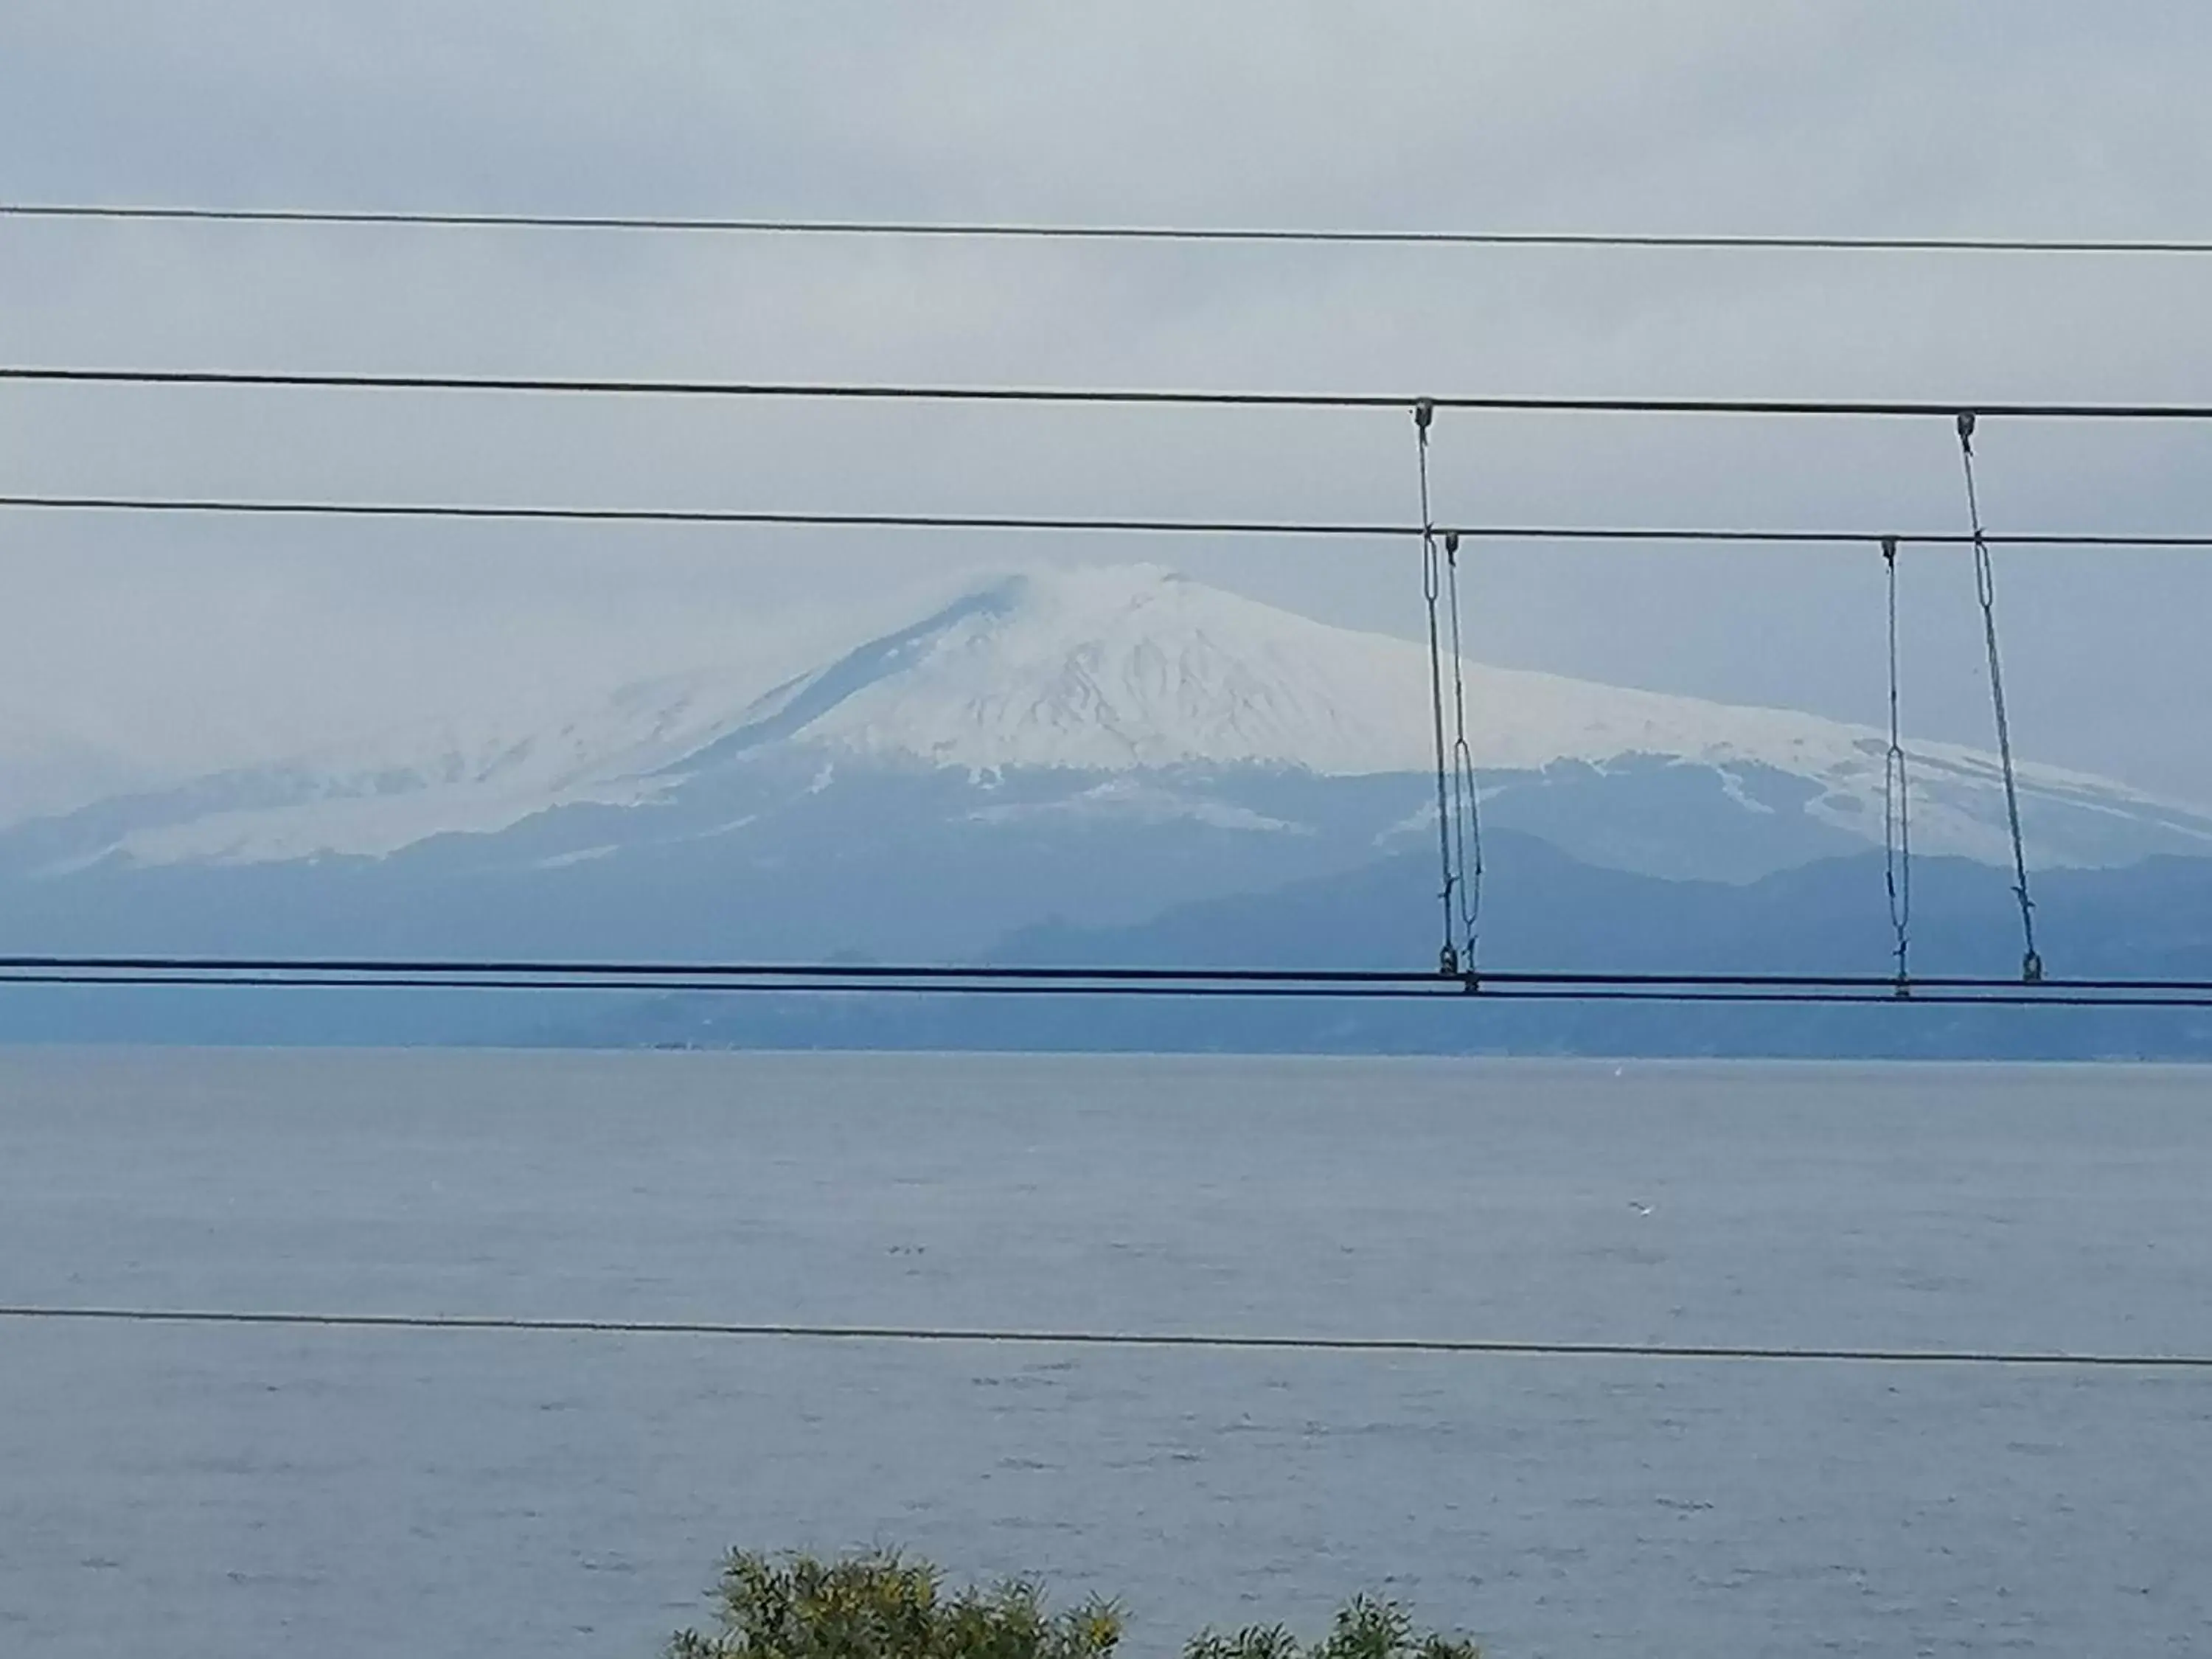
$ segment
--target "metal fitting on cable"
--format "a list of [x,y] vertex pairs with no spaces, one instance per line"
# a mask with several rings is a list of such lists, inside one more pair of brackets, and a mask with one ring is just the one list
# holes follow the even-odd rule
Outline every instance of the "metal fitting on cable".
[[1416,401],[1413,407],[1413,416],[1418,431],[1425,434],[1431,425],[1435,410],[1434,399],[1424,398]]

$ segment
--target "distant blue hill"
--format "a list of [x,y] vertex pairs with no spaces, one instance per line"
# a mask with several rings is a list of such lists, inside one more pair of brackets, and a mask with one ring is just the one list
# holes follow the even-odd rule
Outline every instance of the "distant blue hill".
[[[769,690],[714,668],[622,689],[512,723],[464,721],[15,817],[0,776],[0,953],[1025,963],[1428,968],[1438,945],[1427,653],[1409,641],[1339,629],[1144,566],[1008,576]],[[1466,663],[1489,843],[1482,961],[1491,969],[1883,973],[1890,958],[1880,865],[1886,734],[1800,713],[1725,705]],[[2182,1013],[2005,1019],[1991,1012],[1354,1006],[823,1000],[638,1003],[546,996],[64,992],[0,991],[0,1038],[325,1042],[707,1042],[750,1044],[1694,1052],[2197,1053]],[[2057,974],[2194,975],[2212,972],[2212,814],[2094,778],[2029,765],[2018,776],[2046,955]],[[1912,805],[1920,864],[1914,963],[1924,973],[2011,974],[2020,960],[2002,768],[1978,750],[1913,743]]]
[[[2067,1059],[2212,1057],[2212,1012],[2186,1010],[1973,1009],[1930,1006],[1812,1008],[1504,1002],[1456,998],[1438,1006],[1367,1002],[872,997],[652,997],[171,990],[143,993],[17,992],[0,1000],[0,1036],[208,1042],[430,1042],[830,1048]],[[1828,860],[1743,884],[1667,881],[1584,865],[1528,836],[1493,836],[1486,885],[1483,963],[1498,970],[1886,974],[1890,939],[1879,855]],[[1142,924],[1102,927],[1048,923],[1019,929],[985,955],[1003,964],[1425,969],[1439,928],[1428,861],[1408,854],[1266,892],[1179,905]],[[2054,975],[2073,977],[2212,977],[2212,861],[2158,859],[2117,871],[2044,872],[2035,878],[2039,940]],[[1920,974],[2011,975],[2019,970],[2018,915],[2005,876],[1985,866],[1945,859],[1916,868],[1913,966]]]
[[[1532,836],[1492,836],[1481,908],[1482,963],[1496,970],[1887,974],[1893,937],[1880,854],[1821,860],[1743,884],[1661,880],[1586,864]],[[990,952],[994,961],[1034,965],[1079,963],[1206,966],[1405,968],[1413,966],[1413,941],[1442,939],[1434,854],[1408,854],[1260,895],[1244,894],[1177,906],[1135,927],[1092,927],[1048,925],[1018,930]],[[2051,870],[2031,877],[2039,942],[2055,974],[2081,977],[2212,975],[2212,860],[2165,858],[2111,871]],[[2023,950],[2009,873],[1964,860],[1919,860],[1912,869],[1911,968],[1921,975],[2015,975]]]
[[[624,1018],[632,1039],[790,1046],[1117,1048],[1213,1051],[2075,1059],[2212,1057],[2212,1011],[1887,1006],[1814,1008],[1558,1003],[1152,1002],[1042,999],[1033,1002],[713,1004],[678,999]],[[1484,963],[1494,970],[1887,974],[1891,939],[1879,855],[1823,861],[1744,885],[1660,880],[1584,865],[1530,837],[1494,837],[1486,886]],[[1104,929],[1050,924],[1021,930],[989,954],[1004,964],[1402,969],[1423,966],[1409,943],[1439,936],[1433,868],[1417,854],[1265,893],[1179,906],[1142,925]],[[2212,862],[2156,859],[2123,870],[2047,872],[2034,881],[2040,944],[2054,975],[2079,977],[2212,977]],[[2020,971],[2019,918],[2008,879],[1984,866],[1944,859],[1915,870],[1913,967],[1917,974],[2010,976]]]

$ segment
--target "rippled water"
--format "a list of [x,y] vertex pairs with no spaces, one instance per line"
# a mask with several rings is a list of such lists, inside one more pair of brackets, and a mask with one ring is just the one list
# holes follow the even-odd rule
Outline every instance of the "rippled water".
[[[1061,1597],[1101,1589],[1130,1603],[1133,1653],[1166,1651],[1200,1623],[1320,1619],[1344,1595],[1376,1587],[1485,1637],[1498,1656],[2204,1652],[2212,1650],[2212,1374],[845,1345],[725,1340],[0,1323],[0,1654],[197,1655],[646,1655],[690,1619],[724,1547],[901,1543],[963,1574],[1042,1573]],[[0,1302],[1329,1334],[2212,1352],[2212,1073],[2129,1069],[1869,1068],[1089,1059],[64,1053],[0,1052]]]

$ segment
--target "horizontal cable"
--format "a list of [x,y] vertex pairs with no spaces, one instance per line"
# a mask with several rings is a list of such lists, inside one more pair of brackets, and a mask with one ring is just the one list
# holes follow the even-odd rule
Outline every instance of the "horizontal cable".
[[426,503],[417,504],[0,495],[0,508],[184,514],[424,519],[685,525],[1271,536],[1277,537],[1388,538],[1419,536],[1419,526],[1374,523],[1195,520],[774,510],[590,507]]
[[[102,955],[21,954],[0,956],[0,971],[191,971],[229,973],[485,975],[586,979],[596,976],[741,980],[850,981],[1065,981],[1357,985],[1447,985],[1458,989],[1461,981],[1426,970],[1312,968],[836,963],[258,956],[217,957],[146,953]],[[1657,988],[1662,987],[1893,990],[1897,981],[1890,975],[1505,970],[1481,974],[1485,986]],[[2045,981],[2072,990],[2212,993],[2212,978],[2081,978]],[[1911,979],[1914,988],[1957,991],[2017,988],[2018,981],[1988,976],[1933,975]]]
[[100,974],[0,972],[0,986],[181,987],[276,989],[325,988],[674,994],[836,994],[899,995],[1082,996],[1146,999],[1389,1000],[1452,999],[1462,994],[1461,987],[1448,981],[1398,986],[1286,985],[986,982],[965,983],[945,981],[700,980],[533,976],[530,977],[260,974]]
[[1838,236],[1801,234],[1514,231],[1437,231],[1340,228],[1180,227],[1163,225],[1081,225],[1034,222],[556,214],[404,210],[216,208],[152,205],[0,204],[0,216],[53,220],[701,233],[1047,241],[1098,241],[1345,246],[2107,255],[2199,255],[2212,253],[2212,240],[2185,239],[2109,239],[1954,236]]
[[641,978],[797,979],[865,981],[887,979],[1002,981],[1098,980],[1142,982],[1190,980],[1244,982],[1384,984],[1435,981],[1436,974],[1389,970],[1261,969],[1182,969],[1137,967],[1090,967],[984,965],[640,961],[255,957],[217,957],[148,954],[96,956],[21,955],[0,957],[0,970],[258,972],[450,975],[485,974],[568,978],[612,975]]
[[[1206,520],[777,510],[658,508],[4,494],[0,509],[161,514],[568,522],[659,525],[751,526],[1388,539],[1419,538],[1424,532],[1419,524],[1297,520]],[[1436,532],[1480,541],[1650,543],[1863,547],[1893,541],[1903,546],[1972,545],[1970,534],[1726,528],[1438,525]],[[2212,534],[2051,533],[1989,534],[1987,544],[2089,549],[2212,550]]]
[[1323,409],[1409,409],[1423,402],[1435,408],[1508,412],[1923,418],[1954,419],[1964,410],[1986,419],[2191,421],[2212,419],[2212,404],[1577,397],[1312,392],[1251,391],[410,374],[0,366],[0,381],[97,385],[696,397],[723,398]]
[[2022,1008],[2212,1009],[2212,993],[2124,995],[2108,992],[2075,992],[2045,980],[2032,987],[1968,993],[1880,990],[1702,989],[1692,987],[1656,987],[1642,989],[1596,986],[1534,987],[1438,980],[1425,985],[1389,986],[986,982],[646,981],[605,977],[585,979],[304,975],[0,974],[0,985],[96,988],[186,988],[278,990],[341,988],[657,994],[743,993],[792,995],[1048,997],[1122,1000],[1551,1002],[1811,1006],[1981,1006]]
[[1325,1337],[945,1327],[919,1327],[437,1315],[357,1314],[30,1305],[0,1306],[0,1318],[9,1321],[384,1331],[747,1338],[811,1341],[1111,1348],[1192,1349],[1251,1352],[1638,1359],[1679,1361],[1773,1361],[2058,1369],[2212,1370],[2212,1355],[2051,1351],[1543,1341],[1498,1339]]
[[989,983],[964,985],[937,981],[871,982],[588,980],[266,975],[0,974],[0,986],[187,988],[276,990],[338,988],[654,994],[743,993],[799,996],[934,997],[974,995],[1000,999],[1041,997],[1123,1000],[1520,1002],[1626,1003],[1792,1006],[1981,1006],[2015,1008],[2212,1009],[2212,994],[2137,995],[2071,992],[2046,981],[2005,991],[1899,994],[1893,991],[1702,990],[1688,987],[1637,990],[1601,987],[1534,988],[1444,981],[1402,987]]
[[1904,995],[1893,976],[1486,972],[1480,976],[1363,970],[963,968],[938,966],[386,962],[280,959],[0,957],[0,985],[264,989],[325,988],[690,994],[951,995],[1267,1000],[1443,1000],[1865,1006],[1904,1003],[1935,1006],[2212,1008],[2212,981],[2180,980],[2050,980],[2031,987],[2013,980],[1963,977],[1913,980]]

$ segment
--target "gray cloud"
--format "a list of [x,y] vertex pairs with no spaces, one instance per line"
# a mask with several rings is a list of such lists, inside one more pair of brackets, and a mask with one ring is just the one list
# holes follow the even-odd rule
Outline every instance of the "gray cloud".
[[[2197,85],[2212,17],[2181,5],[1773,4],[1283,5],[951,8],[94,3],[0,15],[0,197],[49,199],[1458,227],[2197,234],[2212,118]],[[40,362],[1573,392],[2002,398],[2202,398],[2212,352],[2203,266],[2185,262],[1058,246],[48,225],[0,222],[0,360]],[[0,733],[58,728],[150,752],[207,755],[723,655],[774,672],[975,565],[1044,556],[1164,556],[1224,584],[1344,622],[1407,632],[1419,622],[1416,574],[1406,552],[795,534],[136,524],[0,519]],[[0,483],[9,488],[717,505],[1407,516],[1412,436],[1401,416],[721,407],[0,388]],[[1504,550],[1482,556],[1477,644],[1493,659],[1871,719],[1878,710],[1878,561],[1862,556]],[[1942,426],[1455,417],[1437,433],[1440,510],[1455,519],[1958,528],[1956,453]],[[2212,798],[2212,659],[2198,642],[2212,573],[2183,556],[2016,555],[2001,573],[2019,731],[2030,753]],[[2212,528],[2212,433],[1991,426],[1984,441],[1989,515],[1999,528]],[[1987,725],[1965,561],[1930,552],[1908,571],[1910,689],[1924,728],[1975,739]]]

